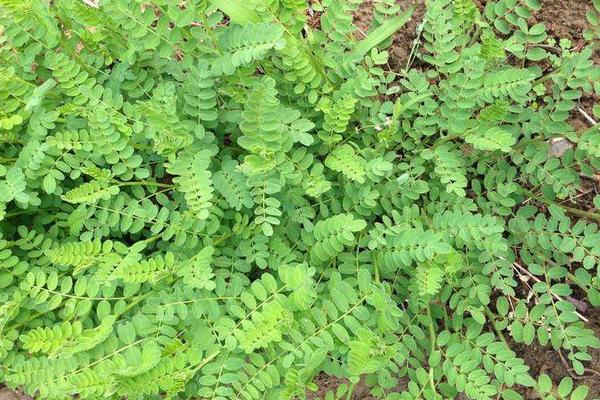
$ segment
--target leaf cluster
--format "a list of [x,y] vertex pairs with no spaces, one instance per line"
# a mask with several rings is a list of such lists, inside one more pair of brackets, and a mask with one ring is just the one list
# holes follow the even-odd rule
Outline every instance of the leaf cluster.
[[[593,350],[600,346],[580,303],[600,307],[600,214],[593,208],[579,209],[576,201],[600,173],[600,125],[582,129],[571,121],[581,97],[600,93],[600,69],[591,59],[598,40],[598,0],[594,0],[584,46],[552,43],[543,24],[530,22],[541,6],[538,0],[494,0],[481,9],[471,0],[429,0],[409,64],[402,71],[389,68],[387,46],[412,13],[390,0],[375,0],[373,24],[362,32],[352,22],[361,0],[325,0],[308,5],[300,0],[53,0],[0,0],[0,335],[0,382],[44,399],[134,399],[303,399],[316,389],[316,376],[323,373],[348,381],[324,399],[348,399],[361,379],[374,397],[393,400],[426,399],[521,400],[524,387],[547,399],[583,400],[589,391],[570,378],[554,383],[545,375],[535,376],[508,343],[540,344],[561,354],[575,375],[585,375]],[[587,194],[589,203],[600,209],[600,197]],[[417,57],[424,68],[411,68]],[[558,155],[555,143],[567,144]]]

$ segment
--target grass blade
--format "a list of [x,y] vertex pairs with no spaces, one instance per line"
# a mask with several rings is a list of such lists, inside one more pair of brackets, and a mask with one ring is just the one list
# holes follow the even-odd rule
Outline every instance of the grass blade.
[[358,43],[351,54],[351,59],[361,59],[373,48],[394,34],[398,30],[405,25],[412,16],[416,6],[411,6],[402,14],[390,19],[370,33],[367,37]]

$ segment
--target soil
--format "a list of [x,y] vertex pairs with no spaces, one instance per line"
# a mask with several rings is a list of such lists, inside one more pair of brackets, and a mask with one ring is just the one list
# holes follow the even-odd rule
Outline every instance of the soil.
[[[583,376],[578,376],[567,368],[567,364],[561,359],[561,355],[551,348],[533,344],[528,346],[520,344],[513,344],[512,349],[530,366],[532,375],[535,376],[544,373],[550,376],[555,383],[568,376],[572,376],[574,380],[579,384],[585,384],[590,390],[588,399],[596,399],[600,398],[600,349],[594,349],[590,352],[593,359],[586,366],[587,370]],[[595,331],[597,337],[600,337],[600,307],[594,308],[590,307],[585,315],[590,320],[587,326]],[[536,398],[534,394],[530,393],[525,393],[528,398]],[[566,353],[562,356],[566,358]]]
[[535,16],[535,22],[543,22],[546,26],[548,32],[550,36],[558,38],[569,38],[575,45],[580,43],[583,39],[583,32],[587,26],[585,14],[592,6],[590,0],[542,0],[542,8]]
[[[522,358],[530,368],[533,377],[543,373],[549,375],[557,383],[564,377],[573,376],[578,383],[587,385],[590,390],[589,399],[600,399],[600,349],[591,350],[592,360],[586,366],[586,373],[580,378],[568,369],[560,354],[551,348],[533,344],[528,346],[512,342],[511,346],[518,356]],[[570,39],[575,47],[583,46],[583,32],[587,25],[585,14],[592,6],[590,0],[541,0],[542,9],[533,16],[532,23],[543,22],[546,26],[549,36],[557,39],[564,38]],[[392,69],[399,73],[406,68],[417,34],[417,28],[422,22],[425,9],[425,0],[396,0],[403,10],[414,4],[416,9],[411,20],[398,32],[394,35],[392,48],[388,49],[390,53],[389,65]],[[323,398],[327,391],[336,389],[344,380],[322,374],[315,379],[319,390],[307,398],[311,399]],[[365,0],[355,15],[355,23],[363,33],[367,31],[372,19],[372,0]],[[585,314],[589,321],[588,327],[593,329],[600,338],[600,308],[589,306]],[[572,116],[571,123],[577,131],[589,128],[590,124],[580,112],[576,111]],[[583,97],[578,106],[592,117],[593,104],[598,104],[598,97]],[[373,400],[364,387],[355,392],[353,399]],[[535,399],[536,395],[526,391],[521,391],[525,399]],[[600,65],[600,51],[595,51],[594,61]],[[475,0],[481,8],[489,0]],[[582,200],[581,209],[587,209],[589,202]],[[593,182],[594,192],[598,191],[597,182]]]
[[[415,11],[412,17],[403,28],[394,35],[392,45],[388,50],[390,54],[389,62],[392,69],[398,71],[406,68],[407,63],[417,35],[417,28],[422,21],[425,11],[425,2],[422,0],[396,0],[403,11],[412,5],[416,6]],[[362,32],[366,32],[371,24],[372,18],[372,6],[373,0],[366,0],[361,5],[354,17],[354,22]]]
[[8,389],[0,389],[0,400],[19,400],[19,399],[18,395],[14,392]]
[[32,398],[24,394],[20,391],[13,391],[7,388],[4,388],[0,387],[0,400],[32,400]]
[[[347,380],[329,376],[322,372],[316,379],[315,382],[318,387],[317,391],[309,394],[307,398],[311,400],[324,399],[328,391],[331,391],[335,393],[339,385],[344,383],[348,384]],[[370,395],[368,387],[361,381],[354,387],[352,399],[355,400],[377,400],[377,398]],[[345,399],[345,396],[341,397]]]

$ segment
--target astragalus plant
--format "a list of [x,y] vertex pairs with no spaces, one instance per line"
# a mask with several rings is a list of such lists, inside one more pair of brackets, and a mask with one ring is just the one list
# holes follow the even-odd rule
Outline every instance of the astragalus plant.
[[[597,37],[591,25],[585,46],[550,40],[543,24],[527,22],[540,5],[537,0],[490,0],[482,11],[470,0],[429,0],[408,65],[392,69],[388,63],[392,35],[412,16],[390,0],[375,1],[371,29],[358,31],[352,17],[361,0],[325,0],[309,5],[300,0],[0,0],[0,289],[0,381],[43,399],[301,399],[316,389],[315,378],[324,373],[348,382],[326,397],[349,399],[358,382],[379,399],[455,398],[462,392],[470,399],[521,399],[526,387],[549,399],[584,399],[588,390],[567,377],[558,387],[545,375],[534,377],[510,345],[538,342],[561,354],[573,376],[586,374],[592,350],[600,345],[579,305],[600,306],[600,212],[600,197],[581,197],[580,190],[594,183],[600,168],[600,133],[597,126],[584,129],[570,124],[581,98],[600,91],[600,69],[591,59]],[[592,23],[599,17],[592,9],[588,16]]]

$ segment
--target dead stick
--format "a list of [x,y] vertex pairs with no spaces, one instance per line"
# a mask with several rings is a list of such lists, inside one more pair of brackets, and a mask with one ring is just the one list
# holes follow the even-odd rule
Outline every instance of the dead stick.
[[[515,262],[512,264],[519,269],[522,272],[526,274],[537,282],[542,282],[542,281],[526,269],[517,263]],[[566,300],[554,293],[550,290],[551,295],[556,299],[560,301],[568,301]],[[590,321],[578,312],[574,313],[583,321],[587,323]]]
[[99,8],[99,6],[97,0],[82,0],[83,3],[91,7],[95,8]]
[[588,122],[594,126],[598,124],[597,123],[585,110],[580,107],[579,106],[578,110]]

